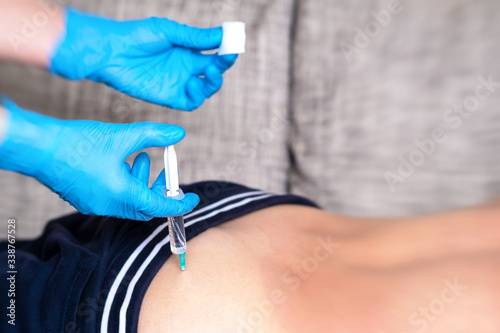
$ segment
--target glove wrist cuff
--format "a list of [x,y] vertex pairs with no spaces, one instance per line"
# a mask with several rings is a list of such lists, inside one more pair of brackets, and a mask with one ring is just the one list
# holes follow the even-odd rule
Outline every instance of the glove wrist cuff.
[[7,98],[3,97],[0,102],[6,111],[6,130],[4,140],[0,147],[0,168],[6,170],[15,171],[30,176],[35,177],[43,167],[43,163],[54,144],[54,139],[60,131],[59,120],[21,109],[13,102]]
[[109,53],[107,49],[110,47],[107,35],[112,31],[114,22],[105,18],[88,14],[69,7],[64,8],[65,26],[65,30],[56,44],[52,53],[49,69],[51,73],[58,75],[71,80],[81,80],[92,76],[108,63]]

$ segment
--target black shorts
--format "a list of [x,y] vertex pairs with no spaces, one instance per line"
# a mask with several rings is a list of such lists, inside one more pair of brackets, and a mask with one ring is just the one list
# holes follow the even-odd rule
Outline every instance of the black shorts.
[[[34,240],[16,242],[16,273],[9,274],[7,264],[7,242],[0,243],[2,258],[0,262],[1,274],[6,274],[3,279],[2,294],[13,288],[14,297],[2,297],[2,307],[7,314],[12,312],[11,299],[15,300],[14,307],[15,318],[3,315],[1,332],[136,332],[142,300],[151,281],[171,254],[166,219],[157,218],[147,222],[83,215],[78,213],[50,221],[41,236]],[[185,215],[186,236],[188,240],[214,226],[264,208],[282,204],[296,204],[317,207],[311,201],[294,195],[278,195],[230,183],[211,181],[182,186],[185,193],[193,192],[199,195],[201,200],[195,210]]]

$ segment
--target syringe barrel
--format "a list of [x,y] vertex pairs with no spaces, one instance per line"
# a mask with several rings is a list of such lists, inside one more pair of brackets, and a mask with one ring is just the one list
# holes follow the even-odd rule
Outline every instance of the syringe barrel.
[[[181,254],[186,252],[186,236],[185,232],[184,219],[182,215],[174,216],[167,217],[171,251],[174,254]],[[177,200],[180,200],[184,198],[184,194],[182,189],[178,189],[178,194],[172,197],[168,195],[169,193],[167,188],[163,188],[163,194],[167,197]]]
[[171,250],[173,254],[180,254],[186,252],[186,238],[184,224],[184,220],[183,216],[173,216],[171,217],[167,217],[168,229],[169,229],[170,243]]

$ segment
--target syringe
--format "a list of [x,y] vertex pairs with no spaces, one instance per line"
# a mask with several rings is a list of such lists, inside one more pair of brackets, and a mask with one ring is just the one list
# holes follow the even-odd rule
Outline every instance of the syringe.
[[[184,197],[184,193],[179,187],[178,174],[177,159],[173,144],[170,146],[165,147],[164,157],[166,184],[166,196],[173,199],[180,200]],[[167,217],[170,241],[170,247],[173,254],[179,254],[180,268],[185,271],[186,236],[185,233],[184,220],[182,215],[174,216]]]

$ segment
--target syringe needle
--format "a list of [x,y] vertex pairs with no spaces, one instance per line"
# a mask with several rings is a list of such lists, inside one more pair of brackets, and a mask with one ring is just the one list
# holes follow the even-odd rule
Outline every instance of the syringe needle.
[[184,253],[179,254],[180,266],[182,271],[183,270],[184,272],[185,268],[185,253],[186,255],[185,251]]

